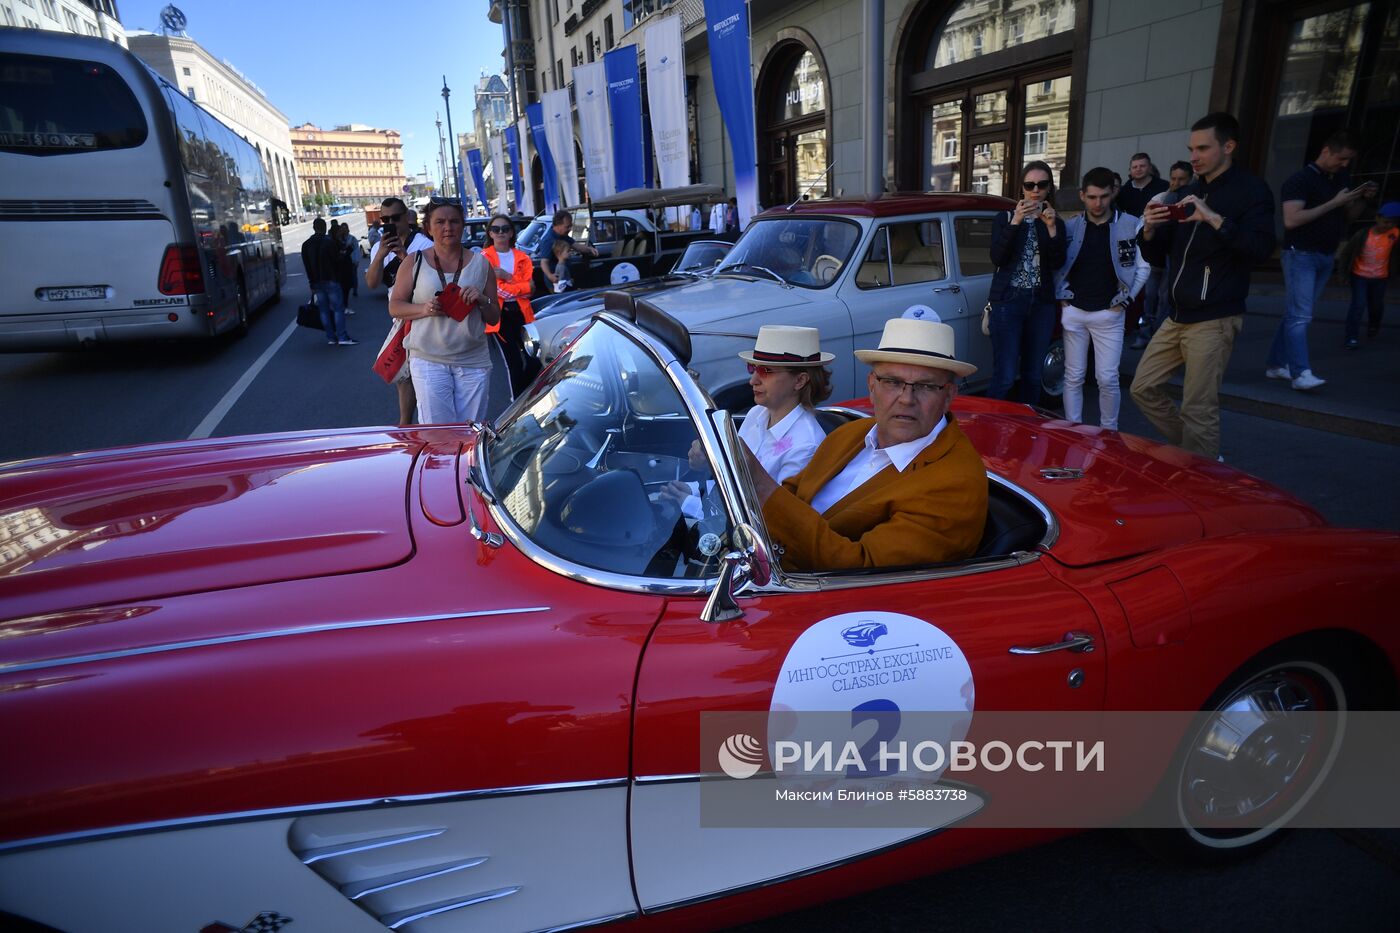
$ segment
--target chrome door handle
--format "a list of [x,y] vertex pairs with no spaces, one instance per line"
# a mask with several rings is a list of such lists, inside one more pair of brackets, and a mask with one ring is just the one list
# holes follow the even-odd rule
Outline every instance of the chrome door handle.
[[1039,655],[1062,650],[1068,650],[1078,653],[1093,652],[1095,645],[1093,637],[1083,632],[1068,632],[1061,641],[1054,643],[1034,647],[1014,646],[1009,649],[1009,653],[1016,655]]
[[931,290],[936,293],[950,292],[953,293],[960,293],[961,289],[959,285],[954,284],[954,285],[935,287]]

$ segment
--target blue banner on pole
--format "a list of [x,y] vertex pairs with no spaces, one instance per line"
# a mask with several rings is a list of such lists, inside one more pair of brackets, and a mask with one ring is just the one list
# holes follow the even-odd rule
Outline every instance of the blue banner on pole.
[[625,45],[608,52],[604,56],[609,104],[612,120],[612,138],[616,188],[620,191],[630,188],[641,187],[647,183],[644,165],[644,141],[641,99],[641,86],[636,45]]
[[751,64],[749,19],[745,0],[704,0],[712,73],[717,101],[729,138],[735,173],[735,185],[741,228],[757,209],[757,183],[754,99]]
[[518,131],[515,126],[508,126],[505,131],[505,135],[511,166],[513,181],[514,202],[517,212],[521,211],[523,186],[522,181],[524,169],[521,156]]
[[484,173],[484,167],[481,149],[469,149],[466,153],[479,203],[483,206],[483,212],[488,211]]
[[543,207],[544,212],[552,212],[559,209],[560,203],[558,181],[554,162],[546,137],[543,108],[541,103],[528,105],[527,112],[532,139],[541,162],[544,176],[543,180],[545,205]]

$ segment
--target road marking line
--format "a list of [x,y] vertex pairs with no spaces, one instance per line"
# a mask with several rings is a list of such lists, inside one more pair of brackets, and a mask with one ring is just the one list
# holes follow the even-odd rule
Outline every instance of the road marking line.
[[266,365],[297,329],[298,325],[294,318],[284,331],[262,354],[228,391],[198,425],[188,439],[192,440],[208,438]]

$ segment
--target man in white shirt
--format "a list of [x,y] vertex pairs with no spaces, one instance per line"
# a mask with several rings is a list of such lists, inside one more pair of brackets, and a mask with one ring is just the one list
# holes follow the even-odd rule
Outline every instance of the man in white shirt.
[[805,469],[778,485],[753,456],[748,459],[756,493],[775,544],[782,548],[782,564],[792,572],[920,565],[965,559],[974,553],[985,528],[988,492],[982,459],[947,413],[960,378],[976,372],[976,366],[955,359],[953,329],[944,323],[901,318],[887,321],[879,349],[855,352],[858,359],[873,368],[867,379],[875,421],[853,421],[830,433]]

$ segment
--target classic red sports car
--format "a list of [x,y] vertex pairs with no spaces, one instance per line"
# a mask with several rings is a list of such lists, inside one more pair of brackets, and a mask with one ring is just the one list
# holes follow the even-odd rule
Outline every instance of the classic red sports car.
[[[1294,736],[1289,754],[1268,758],[1265,792],[1230,764],[1279,710],[1330,712],[1394,703],[1400,655],[1400,536],[1330,528],[1313,509],[1251,476],[1139,438],[1072,425],[1013,403],[960,398],[953,413],[985,459],[992,504],[976,557],[950,565],[797,575],[776,565],[731,421],[687,372],[687,331],[644,303],[617,302],[593,322],[496,424],[216,439],[74,455],[0,467],[0,924],[66,931],[290,930],[537,931],[612,924],[628,930],[712,929],[883,885],[1062,835],[1069,828],[977,829],[957,825],[975,808],[997,811],[974,770],[953,791],[974,802],[937,825],[829,829],[731,826],[701,818],[701,792],[722,771],[734,782],[764,766],[764,742],[743,734],[706,753],[702,713],[960,709],[971,719],[994,711],[1219,710],[1210,748],[1188,736],[1159,785],[1130,788],[1115,805],[1131,807],[1166,788],[1183,824],[1158,833],[1209,856],[1258,847],[1311,795],[1342,739],[1336,729]],[[1267,811],[1268,826],[1213,826],[1211,816]],[[668,490],[688,482],[702,508],[687,517]],[[695,474],[686,454],[698,438],[710,467]],[[822,412],[832,423],[866,414],[855,405]]]

